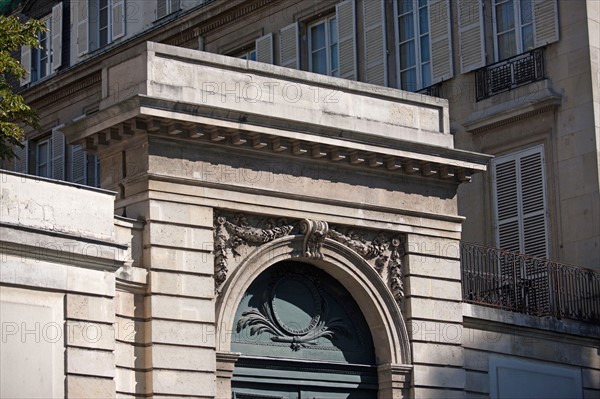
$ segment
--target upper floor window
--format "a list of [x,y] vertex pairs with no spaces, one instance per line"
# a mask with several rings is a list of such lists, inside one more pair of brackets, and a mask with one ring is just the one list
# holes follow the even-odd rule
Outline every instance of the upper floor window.
[[51,151],[50,138],[46,138],[46,139],[38,141],[35,146],[36,150],[36,175],[42,177],[52,177],[51,171]]
[[92,51],[103,47],[107,45],[117,38],[124,36],[125,32],[125,23],[124,0],[89,0],[88,18],[89,38],[89,46],[88,50]]
[[432,85],[431,49],[430,44],[428,0],[399,0],[395,3],[396,17],[396,28],[398,51],[398,60],[400,88],[405,90],[414,91]]
[[494,0],[493,8],[494,24],[495,57],[497,61],[502,60],[527,51],[534,48],[534,34],[533,15],[532,0]]
[[309,25],[308,29],[309,57],[309,71],[332,76],[339,76],[338,47],[338,35],[337,18],[333,16],[313,24]]
[[257,60],[257,54],[256,49],[251,49],[253,50],[246,51],[242,53],[237,56],[238,58],[246,60],[255,61]]
[[181,0],[157,0],[157,19],[160,19],[181,9]]
[[51,8],[53,13],[41,19],[46,25],[47,30],[38,34],[38,40],[41,48],[31,48],[25,45],[21,49],[21,63],[27,74],[21,81],[21,85],[40,80],[50,75],[61,66],[62,56],[62,3],[58,3]]

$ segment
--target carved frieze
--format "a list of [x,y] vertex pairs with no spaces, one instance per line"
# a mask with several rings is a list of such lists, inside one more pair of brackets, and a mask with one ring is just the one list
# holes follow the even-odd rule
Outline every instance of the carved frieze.
[[[401,237],[387,232],[376,233],[366,230],[356,230],[342,226],[330,227],[327,222],[306,219],[289,223],[284,219],[260,218],[242,214],[237,214],[229,216],[216,215],[214,225],[215,289],[218,294],[227,278],[229,264],[227,259],[230,254],[237,258],[243,257],[240,248],[255,247],[282,237],[299,234],[303,235],[303,241],[302,256],[311,259],[323,259],[322,247],[326,239],[334,240],[354,251],[367,261],[379,274],[386,283],[399,305],[404,295],[402,276],[402,256],[404,255]],[[261,320],[258,313],[252,316],[254,320]],[[267,328],[268,324],[263,323],[261,328]],[[263,312],[264,318],[269,315]]]

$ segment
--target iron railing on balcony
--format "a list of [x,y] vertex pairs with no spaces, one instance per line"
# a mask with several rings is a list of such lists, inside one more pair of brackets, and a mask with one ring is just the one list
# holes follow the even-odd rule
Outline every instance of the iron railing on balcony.
[[544,79],[544,48],[538,48],[496,63],[492,64],[476,70],[476,100],[480,101],[496,94],[511,90],[523,85]]
[[545,259],[474,244],[461,243],[461,262],[463,301],[537,316],[551,316],[595,323],[600,323],[600,272],[589,269],[568,265]]
[[442,86],[442,82],[439,82],[416,91],[416,93],[423,94],[430,96],[441,98],[442,96],[441,90]]

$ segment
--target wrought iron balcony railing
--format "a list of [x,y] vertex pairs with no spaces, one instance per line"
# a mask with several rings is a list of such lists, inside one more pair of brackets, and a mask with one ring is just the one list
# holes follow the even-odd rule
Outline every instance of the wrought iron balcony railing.
[[463,299],[466,302],[537,316],[551,316],[595,323],[600,323],[600,272],[589,269],[563,264],[558,262],[474,244],[461,243],[461,264]]
[[430,96],[441,98],[442,96],[441,90],[442,84],[443,83],[439,82],[416,91],[416,93],[423,94]]
[[476,85],[476,100],[479,101],[500,93],[514,89],[523,85],[544,79],[544,48],[539,48],[530,51],[493,64],[486,66],[475,71]]

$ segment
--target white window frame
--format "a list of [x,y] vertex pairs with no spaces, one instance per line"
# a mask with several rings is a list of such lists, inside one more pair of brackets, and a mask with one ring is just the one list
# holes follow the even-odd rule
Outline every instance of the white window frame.
[[[498,32],[497,6],[512,1],[513,3],[513,11],[515,39],[516,44],[515,48],[515,52],[516,53],[502,59],[506,59],[518,55],[535,48],[535,31],[533,10],[534,4],[534,0],[492,0],[493,31],[494,47],[494,59],[496,62],[501,61],[499,53],[499,49],[498,36],[510,31]],[[523,16],[521,12],[521,1],[531,1],[531,10],[530,21],[527,23],[523,23]],[[531,25],[532,33],[532,47],[528,49],[525,49],[523,44],[523,28]]]
[[[44,177],[48,178],[52,176],[52,143],[50,137],[43,139],[36,142],[36,151],[35,166],[36,176]],[[47,149],[45,150],[47,159],[43,165],[40,161],[40,155],[42,154],[41,147],[42,145],[46,145]],[[46,173],[42,174],[40,170],[42,166],[46,166]]]
[[[123,15],[123,31],[119,34],[115,35],[114,32],[115,5],[121,4],[123,8],[125,3],[121,0],[88,0],[88,19],[87,23],[88,27],[88,51],[92,52],[93,51],[98,50],[107,46],[114,42],[115,40],[125,36],[126,26],[126,22],[124,14],[126,10],[122,9]],[[106,9],[107,17],[106,22],[106,26],[100,26],[101,1],[106,1],[106,6],[101,8],[102,10]],[[100,30],[106,30],[106,43],[102,44],[100,42]],[[94,12],[94,16],[90,15]]]
[[[422,34],[420,32],[419,10],[424,7],[419,6],[419,0],[394,0],[394,19],[395,35],[397,82],[397,87],[404,90],[410,90],[417,91],[429,86],[432,84],[433,74],[431,40],[429,21],[429,2],[426,0],[427,14],[427,18],[428,28],[426,33]],[[415,43],[415,60],[416,78],[415,87],[402,87],[402,72],[412,69],[414,67],[403,69],[401,67],[401,56],[400,45],[407,43],[413,39]],[[400,43],[400,16],[412,14],[414,27],[413,38],[407,41]],[[422,53],[421,38],[427,35],[429,37],[427,50],[429,54],[429,60],[423,62],[421,55]],[[412,11],[399,15],[398,1],[413,3]],[[424,78],[422,68],[428,63],[429,65],[429,76],[427,82]]]
[[[336,33],[337,31],[337,15],[334,14],[307,25],[308,35],[308,49],[309,71],[314,72],[313,69],[312,55],[314,51],[312,48],[312,29],[317,26],[323,24],[325,25],[325,43],[326,65],[326,75],[331,76],[339,77],[340,58],[339,55],[339,39],[334,43],[331,42],[331,21],[336,20]],[[331,65],[332,57],[332,48],[335,44],[335,50],[338,62],[337,69],[332,69]],[[321,48],[316,51],[322,50]]]
[[[47,31],[38,34],[38,41],[42,44],[42,36],[45,36],[45,41],[46,45],[41,48],[31,48],[31,83],[36,82],[46,78],[53,73],[52,68],[52,39],[53,35],[52,28],[52,17],[50,15],[40,20],[47,26]],[[39,74],[42,70],[42,59],[41,55],[45,51],[45,74],[43,77]]]

